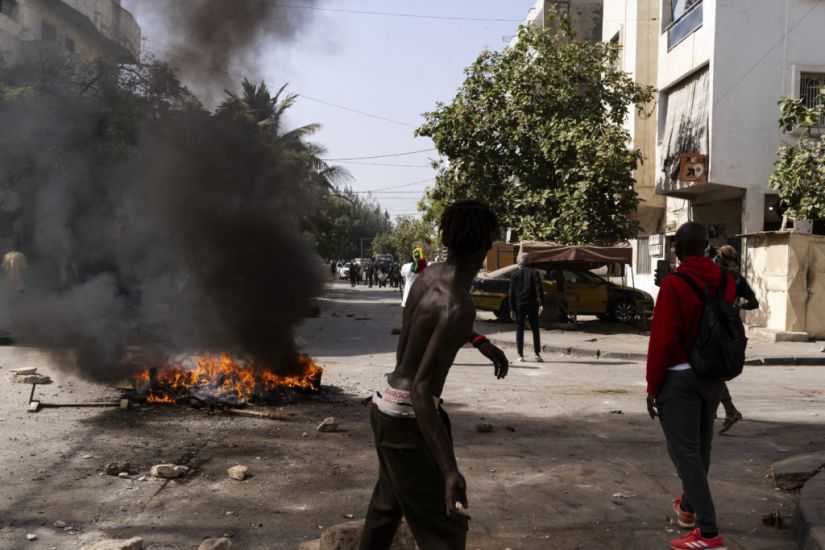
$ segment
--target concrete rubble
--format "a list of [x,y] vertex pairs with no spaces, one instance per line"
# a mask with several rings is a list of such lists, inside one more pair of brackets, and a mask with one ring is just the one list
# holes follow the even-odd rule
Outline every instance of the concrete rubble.
[[189,468],[185,466],[172,464],[159,464],[151,467],[150,474],[155,477],[167,479],[173,479],[185,476],[188,472]]
[[338,423],[334,417],[328,417],[321,422],[317,427],[317,431],[322,433],[327,432],[335,432],[338,428]]
[[126,461],[115,461],[110,463],[109,463],[104,467],[104,471],[106,475],[117,476],[126,472],[127,476],[130,471],[130,463]]
[[138,536],[130,539],[110,539],[100,540],[84,547],[80,550],[144,550],[144,540]]
[[229,538],[219,538],[217,539],[207,539],[202,542],[198,548],[198,550],[233,550],[235,547]]
[[230,478],[234,480],[242,481],[246,479],[249,474],[249,467],[242,465],[236,465],[228,468],[227,473]]
[[[361,536],[364,526],[364,520],[356,520],[329,527],[323,531],[320,539],[307,542],[300,545],[299,550],[358,550]],[[390,550],[416,550],[417,548],[414,538],[406,522],[402,521]]]
[[774,484],[778,489],[785,490],[794,490],[799,489],[804,486],[806,482],[819,472],[825,470],[825,452],[815,453],[791,457],[772,464],[769,468],[769,477],[773,480]]

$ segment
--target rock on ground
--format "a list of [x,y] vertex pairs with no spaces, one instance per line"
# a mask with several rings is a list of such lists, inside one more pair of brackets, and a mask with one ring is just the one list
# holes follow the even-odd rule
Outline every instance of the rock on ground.
[[219,538],[217,539],[208,539],[204,540],[198,548],[198,550],[233,550],[234,546],[230,539],[226,538]]
[[10,378],[11,383],[24,384],[36,384],[41,385],[50,384],[53,382],[49,376],[37,374],[13,374]]
[[228,468],[227,473],[230,478],[235,480],[242,481],[248,476],[249,472],[249,467],[242,465],[236,465]]
[[[364,526],[364,520],[357,520],[336,525],[324,530],[321,536],[318,550],[358,550],[361,536]],[[402,521],[390,550],[416,550],[416,546],[414,538],[406,523]]]
[[769,474],[776,487],[783,490],[795,490],[800,488],[811,478],[819,472],[825,469],[825,452],[816,453],[796,456],[788,458],[773,464],[769,467]]
[[188,467],[172,464],[159,464],[152,466],[150,473],[151,475],[159,478],[172,479],[185,475],[188,471]]
[[144,543],[143,539],[139,537],[126,540],[122,540],[110,539],[98,541],[90,545],[83,547],[83,550],[144,550]]
[[104,471],[107,475],[116,476],[124,472],[128,474],[130,470],[130,463],[126,461],[115,461],[110,463],[105,466]]
[[328,417],[321,422],[317,427],[317,431],[322,432],[332,432],[338,430],[338,423],[334,417]]

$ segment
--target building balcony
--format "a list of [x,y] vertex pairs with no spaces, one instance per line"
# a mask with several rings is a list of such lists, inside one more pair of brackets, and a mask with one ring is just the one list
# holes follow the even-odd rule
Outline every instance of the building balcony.
[[119,0],[49,0],[53,7],[62,11],[67,17],[97,33],[109,44],[110,53],[113,57],[127,61],[136,61],[140,58],[141,30],[132,14],[121,6]]

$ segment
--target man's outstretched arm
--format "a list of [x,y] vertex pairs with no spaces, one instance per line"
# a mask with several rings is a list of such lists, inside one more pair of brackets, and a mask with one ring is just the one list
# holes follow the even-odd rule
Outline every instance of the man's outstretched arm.
[[502,379],[507,375],[509,368],[509,361],[503,351],[492,343],[484,336],[472,331],[469,342],[477,349],[488,359],[493,362],[495,375],[498,379]]

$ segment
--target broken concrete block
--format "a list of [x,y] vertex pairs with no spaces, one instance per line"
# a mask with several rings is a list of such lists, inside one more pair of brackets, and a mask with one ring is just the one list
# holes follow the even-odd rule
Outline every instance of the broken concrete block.
[[819,472],[825,470],[825,452],[816,453],[796,456],[774,463],[769,468],[769,475],[777,488],[784,490],[795,490],[801,488],[808,480]]
[[130,463],[126,461],[115,461],[108,464],[104,467],[104,472],[108,475],[112,476],[116,476],[124,472],[128,474],[130,470]]
[[108,539],[98,541],[90,545],[83,547],[83,550],[144,550],[144,542],[142,538],[138,537],[126,540]]
[[27,367],[25,368],[15,368],[8,371],[13,375],[32,375],[37,373],[37,367]]
[[235,480],[242,481],[248,476],[249,470],[249,466],[240,465],[236,465],[231,467],[227,470],[227,473],[230,478]]
[[180,477],[188,472],[189,467],[171,464],[159,464],[151,467],[150,472],[151,475],[159,478],[172,479]]
[[[326,529],[322,533],[318,549],[321,550],[357,550],[359,547],[360,540],[364,525],[364,520],[357,520],[336,525]],[[403,520],[396,534],[391,550],[415,550],[416,547],[414,538],[406,523]]]
[[26,537],[28,541],[34,541],[38,540],[38,536],[34,534],[27,534]]
[[321,422],[317,427],[317,431],[322,432],[335,432],[338,428],[338,423],[334,417],[328,417]]
[[15,374],[10,377],[10,381],[13,383],[22,384],[36,384],[40,385],[51,384],[52,382],[51,378],[45,375],[35,374],[21,375],[23,374]]
[[233,550],[234,546],[230,539],[226,538],[219,538],[217,539],[208,539],[204,540],[198,548],[198,550]]

